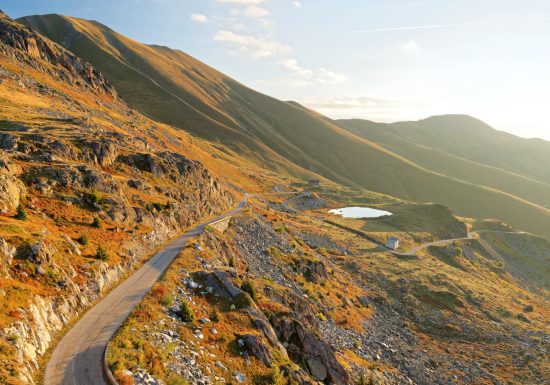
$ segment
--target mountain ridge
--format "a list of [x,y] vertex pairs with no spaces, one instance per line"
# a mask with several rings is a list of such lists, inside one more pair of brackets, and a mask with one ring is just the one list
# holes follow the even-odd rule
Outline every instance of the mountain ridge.
[[[413,201],[442,203],[449,206],[460,215],[475,217],[496,217],[534,233],[550,234],[550,212],[540,205],[542,192],[534,200],[528,195],[516,195],[514,190],[506,187],[515,185],[515,179],[503,174],[506,183],[485,186],[474,181],[446,174],[443,170],[433,170],[371,140],[340,126],[334,121],[295,103],[280,101],[251,89],[179,50],[146,45],[133,41],[98,23],[75,18],[51,15],[21,18],[22,22],[61,42],[65,41],[67,48],[95,64],[115,86],[123,98],[142,113],[223,146],[233,153],[262,167],[303,179],[316,178],[315,174],[344,185],[363,188]],[[143,74],[129,72],[126,63]],[[68,31],[67,23],[79,33],[75,38],[73,30]],[[481,204],[485,201],[495,202],[490,206]],[[71,39],[64,38],[70,33]]]

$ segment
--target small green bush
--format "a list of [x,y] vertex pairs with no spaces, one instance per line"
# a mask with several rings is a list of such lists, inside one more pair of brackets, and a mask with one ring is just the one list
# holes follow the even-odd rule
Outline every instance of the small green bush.
[[179,311],[178,312],[178,316],[185,322],[190,323],[194,321],[194,315],[192,310],[188,304],[188,303],[184,301],[180,307]]
[[258,298],[257,292],[254,284],[251,280],[247,279],[242,283],[241,288],[244,292],[248,293],[254,302],[257,302]]
[[284,383],[284,375],[281,371],[278,365],[273,365],[268,375],[268,378],[269,384],[278,385],[280,385]]
[[102,261],[107,261],[109,258],[109,256],[106,250],[101,246],[100,245],[97,249],[96,253],[95,258]]
[[95,216],[92,223],[92,227],[97,228],[101,228],[102,226],[102,224],[101,219],[97,216]]
[[87,236],[83,234],[77,240],[78,243],[84,246],[88,245],[89,241],[88,237]]
[[92,193],[86,193],[84,196],[84,200],[87,204],[92,205],[98,204],[101,200],[102,199],[100,195],[95,191],[90,192]]
[[214,309],[210,315],[209,317],[211,321],[215,323],[220,321],[219,314],[215,309]]
[[189,384],[186,380],[179,376],[174,374],[170,374],[166,380],[166,384],[169,385],[189,385]]
[[172,304],[173,300],[172,296],[169,294],[167,294],[163,296],[160,301],[161,304],[166,307],[170,306]]
[[22,221],[26,221],[28,217],[27,216],[25,208],[23,204],[21,203],[17,206],[15,218]]

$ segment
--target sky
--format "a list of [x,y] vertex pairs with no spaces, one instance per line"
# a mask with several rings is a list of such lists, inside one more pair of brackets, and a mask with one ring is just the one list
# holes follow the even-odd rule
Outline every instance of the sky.
[[432,115],[451,114],[468,114],[483,120],[494,127],[524,137],[536,137],[550,140],[550,124],[546,118],[550,105],[550,1],[545,0],[142,0],[0,0],[0,8],[13,18],[33,14],[56,13],[96,20],[135,40],[180,49],[253,88],[282,100],[294,100],[333,118],[360,118],[383,122],[421,119]]

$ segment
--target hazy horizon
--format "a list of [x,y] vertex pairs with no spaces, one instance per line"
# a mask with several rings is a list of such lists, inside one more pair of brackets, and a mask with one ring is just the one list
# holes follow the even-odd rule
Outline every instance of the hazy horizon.
[[[0,8],[14,18],[33,14],[56,13],[96,20],[135,40],[168,46],[182,50],[255,89],[283,100],[294,100],[331,118],[357,118],[381,122],[412,121],[435,115],[464,114],[478,118],[495,128],[522,137],[550,140],[550,129],[545,122],[545,111],[550,101],[547,91],[550,85],[550,75],[547,70],[550,58],[543,48],[550,34],[550,4],[542,1],[526,1],[520,6],[515,2],[465,1],[459,5],[446,1],[339,2],[302,0],[212,0],[182,4],[174,0],[131,0],[86,2],[62,0],[46,4],[37,0],[0,0]],[[132,15],[127,14],[128,7],[132,7]]]

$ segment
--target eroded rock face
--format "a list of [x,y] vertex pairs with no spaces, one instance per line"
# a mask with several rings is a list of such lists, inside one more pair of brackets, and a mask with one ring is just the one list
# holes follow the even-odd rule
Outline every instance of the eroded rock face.
[[45,39],[39,34],[32,30],[12,20],[4,14],[0,12],[0,50],[5,55],[11,56],[23,61],[31,61],[37,65],[41,61],[48,62],[51,66],[45,65],[41,66],[43,71],[56,78],[60,78],[75,85],[84,85],[98,92],[115,95],[115,91],[100,72],[91,65],[57,44],[49,40]]
[[98,141],[89,141],[84,144],[84,148],[85,160],[95,163],[101,166],[109,166],[113,164],[116,160],[118,155],[118,146],[113,143],[109,141],[103,140]]
[[328,381],[333,384],[340,385],[346,385],[351,383],[351,379],[349,375],[342,365],[338,362],[334,353],[331,348],[311,331],[304,327],[302,323],[295,319],[279,318],[273,320],[274,327],[278,334],[279,339],[285,342],[288,346],[287,350],[290,356],[296,358],[298,355],[301,359],[294,360],[298,362],[306,362],[309,370],[314,378],[319,381]]
[[13,210],[19,205],[21,197],[24,195],[26,191],[25,187],[21,181],[15,177],[10,175],[0,174],[0,210]]
[[0,239],[0,277],[9,277],[9,267],[13,258],[15,255],[16,249],[8,244],[1,236]]
[[6,133],[0,133],[0,149],[8,151],[12,151],[16,149],[17,149],[18,145],[19,138],[15,135],[10,134]]
[[261,361],[268,367],[272,366],[273,362],[273,357],[271,353],[269,348],[264,344],[261,337],[257,335],[252,334],[248,334],[240,337],[244,345],[249,353],[253,355]]
[[13,176],[19,174],[21,171],[21,167],[15,164],[4,154],[0,153],[0,174],[3,174]]

